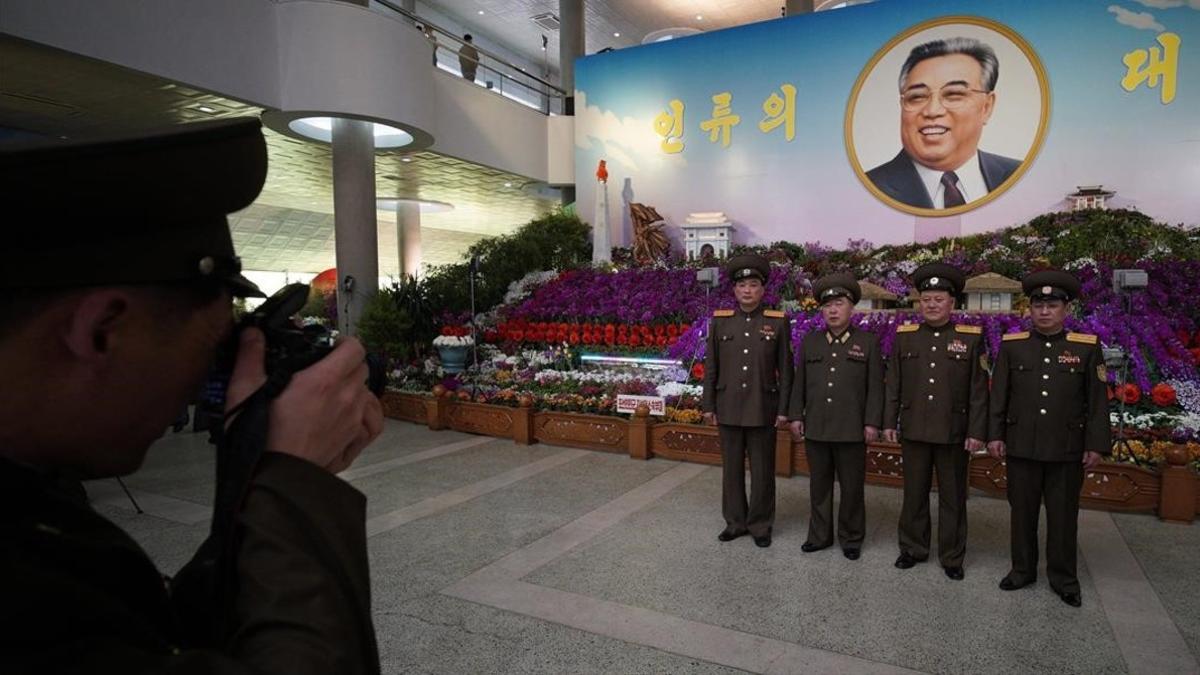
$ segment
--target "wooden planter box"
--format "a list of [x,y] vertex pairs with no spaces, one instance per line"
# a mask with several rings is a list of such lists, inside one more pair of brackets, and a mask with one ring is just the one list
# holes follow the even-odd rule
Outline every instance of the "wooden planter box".
[[[513,439],[518,444],[541,443],[624,454],[641,460],[653,457],[715,465],[722,464],[718,433],[715,427],[665,422],[656,423],[642,411],[629,418],[589,414],[533,410],[528,399],[518,408],[459,400],[446,395],[426,395],[388,391],[382,399],[385,416],[427,425],[432,429],[449,428],[465,432]],[[1200,477],[1186,465],[1186,457],[1183,450],[1168,453],[1167,461],[1159,472],[1131,465],[1103,463],[1086,475],[1080,504],[1086,508],[1114,511],[1157,513],[1164,521],[1191,522],[1200,510]],[[903,463],[899,444],[880,442],[867,446],[867,483],[897,487],[903,486]],[[985,456],[971,459],[968,483],[990,495],[1003,498],[1006,492],[1005,461]],[[783,477],[810,473],[804,441],[794,441],[786,430],[777,431],[776,474]]]

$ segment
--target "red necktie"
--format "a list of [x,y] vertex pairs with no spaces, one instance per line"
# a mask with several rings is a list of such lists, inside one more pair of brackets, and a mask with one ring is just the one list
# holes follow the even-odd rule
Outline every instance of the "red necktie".
[[940,181],[944,188],[944,208],[950,208],[965,205],[964,197],[957,187],[958,178],[955,173],[952,171],[943,173]]

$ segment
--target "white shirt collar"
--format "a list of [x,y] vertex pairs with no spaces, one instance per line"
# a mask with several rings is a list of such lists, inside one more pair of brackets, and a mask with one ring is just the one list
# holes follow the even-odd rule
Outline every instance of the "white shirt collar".
[[[963,165],[953,170],[958,178],[958,187],[964,198],[965,202],[969,203],[982,197],[988,192],[979,163],[978,153],[977,153]],[[933,208],[938,209],[944,208],[944,188],[941,182],[943,171],[932,169],[914,160],[913,164],[933,203]]]

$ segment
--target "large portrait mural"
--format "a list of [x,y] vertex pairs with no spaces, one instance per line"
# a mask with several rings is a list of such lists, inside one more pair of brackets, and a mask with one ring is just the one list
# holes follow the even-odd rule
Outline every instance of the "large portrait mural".
[[974,209],[997,197],[1022,176],[1028,163],[1034,161],[1045,134],[1051,99],[1044,69],[1030,45],[1012,30],[996,22],[978,17],[946,17],[918,24],[895,37],[875,54],[857,79],[847,107],[845,127],[847,152],[852,166],[869,191],[891,207],[917,215],[950,215]]

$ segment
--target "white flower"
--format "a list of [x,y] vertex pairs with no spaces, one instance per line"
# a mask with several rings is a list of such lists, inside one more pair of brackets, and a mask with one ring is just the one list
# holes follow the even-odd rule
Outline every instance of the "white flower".
[[515,303],[530,295],[537,287],[557,278],[559,273],[554,270],[530,272],[518,280],[510,283],[503,301],[506,305]]
[[473,338],[469,335],[460,336],[446,335],[440,335],[433,340],[432,344],[437,347],[453,347],[470,346],[474,344]]
[[702,394],[702,386],[688,384],[677,382],[670,382],[659,385],[656,389],[656,393],[660,396],[664,397],[686,396],[684,395],[699,396]]

